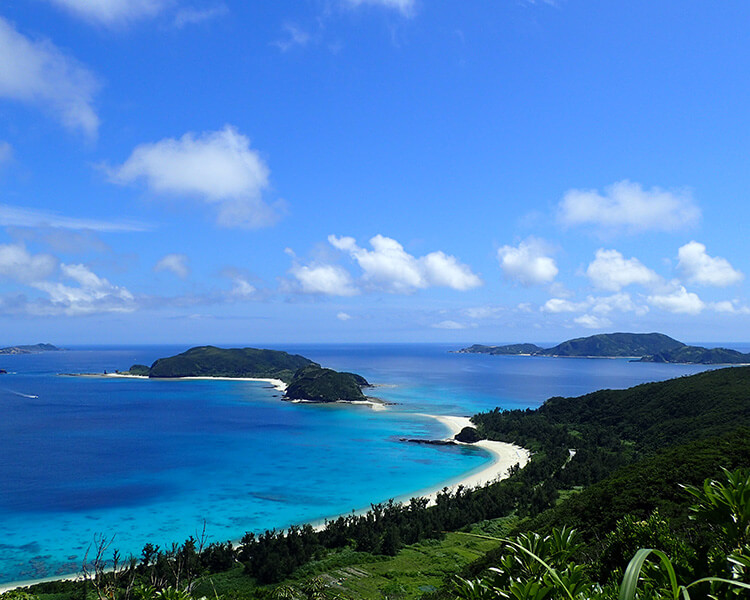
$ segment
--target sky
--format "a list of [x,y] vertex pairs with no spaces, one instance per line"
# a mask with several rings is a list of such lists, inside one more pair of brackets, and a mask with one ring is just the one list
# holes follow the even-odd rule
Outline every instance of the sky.
[[579,0],[6,0],[0,11],[0,345],[45,342],[64,344],[267,344],[344,342],[551,343],[607,331],[662,332],[686,342],[750,343],[748,224],[750,220],[750,48],[747,37],[750,3],[738,1]]

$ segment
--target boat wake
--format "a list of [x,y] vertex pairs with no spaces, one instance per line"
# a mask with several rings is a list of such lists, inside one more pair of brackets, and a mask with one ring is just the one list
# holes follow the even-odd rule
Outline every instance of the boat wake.
[[37,399],[40,397],[37,395],[27,394],[13,390],[5,389],[4,391],[14,395],[30,399]]

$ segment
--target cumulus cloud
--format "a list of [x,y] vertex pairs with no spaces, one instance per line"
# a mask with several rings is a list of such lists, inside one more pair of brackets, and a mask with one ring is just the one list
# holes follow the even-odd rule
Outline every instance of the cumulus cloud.
[[346,270],[338,266],[322,264],[320,265],[294,265],[290,270],[291,275],[296,279],[303,293],[339,296],[350,296],[357,295],[359,291],[354,284],[350,275]]
[[692,283],[709,286],[725,287],[741,281],[745,276],[739,271],[734,269],[726,259],[719,257],[711,257],[706,252],[706,246],[695,241],[691,241],[678,249],[678,261],[677,269],[686,280]]
[[264,202],[262,195],[269,185],[269,169],[257,151],[251,149],[249,138],[243,135],[234,127],[227,125],[222,130],[203,133],[197,136],[188,132],[179,139],[167,138],[155,143],[146,143],[135,148],[131,155],[121,166],[109,170],[112,181],[122,184],[143,180],[152,192],[165,195],[194,197],[218,206],[218,223],[223,226],[251,228],[269,225],[278,218],[277,208],[272,207]]
[[154,16],[160,12],[169,5],[173,4],[174,0],[47,0],[74,15],[88,21],[106,25],[121,24],[141,18]]
[[416,7],[416,0],[341,0],[346,4],[355,7],[366,5],[378,6],[391,9],[397,10],[403,15],[408,17],[413,15]]
[[559,219],[565,226],[590,225],[609,230],[621,230],[631,233],[637,233],[647,231],[672,231],[692,226],[700,219],[701,214],[688,191],[667,191],[657,187],[645,190],[637,183],[624,180],[606,187],[603,195],[596,190],[570,190],[564,196],[559,206]]
[[547,256],[549,251],[545,243],[534,238],[530,238],[520,243],[517,247],[507,245],[500,248],[497,253],[501,268],[508,279],[515,280],[525,286],[551,283],[558,274],[558,269],[553,258]]
[[157,272],[166,271],[171,272],[179,277],[183,279],[187,278],[190,272],[188,264],[188,258],[186,255],[182,254],[171,253],[166,255],[156,263],[153,270]]
[[721,301],[710,303],[709,306],[714,312],[729,314],[750,314],[750,307],[740,305],[738,301],[734,300],[730,301]]
[[645,266],[636,258],[625,259],[621,253],[616,250],[598,249],[595,255],[595,260],[589,264],[586,273],[594,286],[607,291],[618,291],[631,284],[650,285],[658,283],[661,279],[656,273]]
[[71,217],[45,211],[0,204],[0,226],[13,227],[22,227],[39,228],[43,227],[76,230],[88,230],[100,232],[124,232],[145,231],[151,228],[141,223],[124,221],[119,222]]
[[482,281],[468,266],[461,263],[454,257],[439,251],[433,252],[418,258],[406,252],[401,244],[395,240],[378,234],[369,240],[372,250],[359,247],[354,238],[329,235],[328,240],[331,245],[339,250],[349,253],[363,271],[363,281],[370,287],[394,293],[410,293],[417,289],[439,286],[463,291],[482,285]]
[[125,288],[113,285],[107,279],[99,277],[83,264],[60,264],[60,270],[63,278],[72,281],[75,285],[67,285],[61,282],[42,281],[34,282],[31,286],[49,295],[49,304],[46,308],[42,308],[40,312],[51,314],[82,315],[103,312],[132,312],[136,308],[134,296]]
[[578,312],[584,310],[588,307],[588,303],[577,303],[566,299],[558,298],[551,298],[541,307],[541,311],[555,314],[560,313],[565,313]]
[[45,293],[48,297],[31,300],[22,295],[0,299],[0,303],[11,312],[39,315],[80,315],[101,312],[128,312],[136,309],[135,297],[125,288],[113,285],[106,279],[98,276],[87,267],[81,264],[69,264],[59,263],[56,257],[46,254],[31,255],[21,244],[0,245],[0,279],[4,277]]
[[648,306],[635,303],[632,299],[629,294],[620,292],[609,296],[599,297],[588,297],[587,301],[590,311],[599,314],[608,314],[615,311],[620,312],[632,312],[640,316],[646,314],[649,310]]
[[588,315],[587,320],[593,324],[593,317],[598,317],[601,324],[605,322],[605,316],[613,312],[632,312],[638,315],[646,314],[649,310],[647,306],[639,304],[633,301],[629,294],[621,292],[608,296],[589,296],[584,300],[577,302],[562,298],[551,298],[541,307],[541,311],[553,314],[566,313],[594,313]]
[[0,246],[0,276],[26,283],[45,279],[51,275],[57,267],[57,259],[49,254],[31,255],[22,244],[8,244]]
[[342,321],[347,321],[352,319],[352,316],[347,313],[342,311],[342,312],[337,313],[337,319],[341,320]]
[[66,55],[47,40],[31,40],[20,33],[6,20],[0,17],[0,56],[7,57],[0,62],[0,97],[35,105],[53,114],[67,128],[80,131],[90,138],[96,138],[100,120],[93,106],[93,98],[100,85],[94,75],[73,58]]
[[609,327],[613,324],[611,321],[605,317],[600,317],[595,315],[585,314],[574,319],[574,322],[584,327],[591,329],[601,329]]
[[647,298],[648,302],[654,306],[661,309],[672,313],[696,315],[700,313],[706,308],[706,304],[700,299],[698,295],[692,292],[688,292],[684,286],[678,286],[675,290],[664,294],[652,295]]
[[232,278],[233,284],[231,295],[236,298],[250,298],[256,294],[257,289],[242,276],[235,276]]

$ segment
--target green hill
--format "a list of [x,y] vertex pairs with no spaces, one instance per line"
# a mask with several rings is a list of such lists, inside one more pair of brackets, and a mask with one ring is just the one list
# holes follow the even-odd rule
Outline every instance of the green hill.
[[698,346],[689,346],[661,333],[608,333],[568,340],[551,348],[544,349],[533,344],[517,344],[494,346],[477,344],[455,351],[455,353],[475,353],[495,355],[521,355],[563,357],[591,357],[640,358],[640,362],[683,363],[692,364],[750,364],[750,355],[724,348],[710,349]]
[[369,385],[365,378],[357,374],[339,372],[325,368],[302,356],[275,350],[248,348],[224,349],[212,346],[200,346],[174,356],[156,360],[151,367],[140,365],[132,365],[127,374],[160,378],[211,377],[250,378],[277,378],[288,384],[284,398],[290,400],[305,400],[317,402],[350,401],[366,400],[361,388]]
[[357,401],[367,399],[361,390],[362,385],[367,385],[366,380],[360,376],[349,373],[343,373],[313,365],[309,365],[296,372],[285,393],[285,398],[291,400],[306,400],[318,402],[341,401]]
[[308,365],[317,365],[312,361],[299,355],[292,355],[282,351],[251,348],[224,349],[212,346],[203,346],[193,348],[175,356],[156,360],[150,368],[149,377],[154,378],[199,377],[232,377],[277,378],[289,383],[297,370]]
[[684,344],[663,334],[657,333],[640,334],[632,333],[612,333],[610,334],[601,334],[568,340],[558,345],[540,352],[538,354],[548,356],[579,357],[595,356],[600,357],[641,357],[684,347]]
[[528,343],[523,343],[519,344],[515,344],[496,346],[491,346],[478,344],[456,351],[456,353],[478,353],[496,355],[530,355],[537,354],[545,349],[534,344]]
[[56,351],[61,351],[62,349],[51,344],[43,343],[31,345],[23,345],[0,348],[0,354],[4,355],[9,354],[28,354],[45,352]]
[[741,353],[735,350],[723,348],[715,348],[711,349],[695,346],[684,346],[676,349],[642,357],[639,362],[676,363],[699,364],[750,364],[750,354]]

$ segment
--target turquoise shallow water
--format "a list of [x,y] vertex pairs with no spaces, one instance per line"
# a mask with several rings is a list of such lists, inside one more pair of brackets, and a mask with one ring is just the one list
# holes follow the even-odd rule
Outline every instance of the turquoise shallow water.
[[436,345],[331,346],[284,347],[332,367],[358,372],[379,385],[371,393],[398,404],[380,412],[364,407],[280,403],[277,391],[262,383],[214,381],[151,381],[58,376],[64,372],[98,372],[126,367],[180,351],[184,347],[102,348],[39,355],[2,357],[0,366],[11,373],[0,380],[0,399],[4,414],[0,432],[0,583],[78,571],[89,544],[99,535],[114,538],[113,547],[137,555],[145,542],[167,545],[196,534],[205,522],[210,540],[238,539],[243,533],[322,519],[436,486],[486,464],[488,458],[481,450],[406,444],[399,437],[443,437],[444,426],[418,413],[467,415],[499,406],[507,408],[536,406],[551,395],[575,395],[604,387],[620,387],[696,372],[700,367],[638,364],[625,361],[544,359],[447,354],[448,347]]

